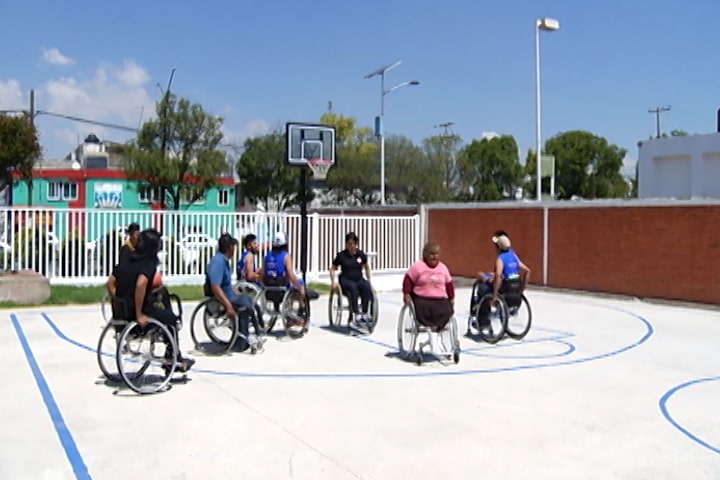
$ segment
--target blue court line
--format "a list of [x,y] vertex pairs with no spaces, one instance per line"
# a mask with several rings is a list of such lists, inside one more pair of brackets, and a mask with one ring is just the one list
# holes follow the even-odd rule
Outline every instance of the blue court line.
[[691,440],[708,449],[717,454],[720,454],[720,448],[716,447],[701,439],[678,423],[671,415],[667,407],[668,400],[676,393],[691,386],[703,383],[715,381],[720,381],[720,376],[715,377],[710,377],[693,380],[676,386],[667,391],[659,400],[659,407],[664,418],[672,425]]
[[[619,312],[638,320],[645,326],[645,332],[639,339],[618,349],[588,357],[552,363],[540,363],[494,368],[463,370],[451,370],[431,372],[424,371],[411,373],[265,373],[234,371],[222,371],[218,370],[194,368],[193,372],[223,376],[233,376],[253,378],[380,378],[401,378],[447,376],[459,376],[476,374],[495,373],[538,369],[580,364],[615,356],[635,348],[645,343],[654,333],[654,328],[648,320],[636,313],[620,308],[594,304],[594,306]],[[45,312],[41,315],[60,338],[84,349],[95,352],[94,348],[89,347],[66,336]],[[397,347],[366,337],[354,337],[360,340],[388,348],[395,351]]]
[[505,359],[511,360],[516,359],[545,359],[562,357],[572,354],[577,348],[571,343],[561,339],[555,338],[551,338],[549,339],[544,339],[536,340],[535,344],[540,341],[545,342],[552,342],[561,344],[566,346],[566,348],[563,352],[551,354],[535,355],[506,355],[490,353],[492,349],[484,348],[474,348],[462,350],[462,353],[478,357],[488,358]]
[[40,369],[17,317],[14,313],[10,317],[15,330],[47,410],[56,432],[75,475],[76,479],[81,480],[92,480],[89,472],[79,451],[71,433],[66,424],[58,406],[44,377]]

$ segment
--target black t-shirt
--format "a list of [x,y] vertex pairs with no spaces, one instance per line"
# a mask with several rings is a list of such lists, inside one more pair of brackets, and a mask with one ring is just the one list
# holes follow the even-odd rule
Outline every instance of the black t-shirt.
[[333,261],[333,265],[341,268],[341,278],[353,281],[358,281],[363,278],[362,273],[363,266],[367,264],[367,258],[364,252],[358,249],[354,255],[351,255],[347,250],[343,250],[338,253]]
[[145,257],[139,258],[131,257],[128,261],[119,263],[114,269],[112,274],[117,278],[116,289],[116,297],[122,299],[126,304],[130,318],[134,318],[135,314],[134,305],[134,297],[137,280],[140,275],[147,277],[147,286],[145,296],[144,305],[148,305],[152,303],[149,298],[152,291],[152,283],[157,270],[157,264],[155,259]]
[[133,252],[132,248],[129,245],[125,244],[121,247],[119,257],[119,262],[120,264],[129,262]]

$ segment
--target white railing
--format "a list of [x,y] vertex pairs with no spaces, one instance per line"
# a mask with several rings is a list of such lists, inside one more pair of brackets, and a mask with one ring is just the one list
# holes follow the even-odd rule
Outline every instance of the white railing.
[[[119,256],[119,251],[125,236],[124,229],[134,221],[142,228],[155,228],[163,234],[163,250],[161,254],[163,277],[168,283],[201,283],[204,278],[205,265],[215,251],[219,235],[226,232],[241,240],[248,232],[258,235],[262,257],[269,248],[276,231],[282,231],[286,234],[296,267],[300,272],[301,216],[295,213],[222,213],[175,211],[115,211],[84,209],[13,208],[0,208],[0,270],[35,270],[48,277],[53,284],[100,284],[106,280]],[[345,233],[353,231],[360,237],[360,247],[371,256],[374,271],[382,272],[402,271],[419,257],[421,246],[419,216],[365,216],[314,214],[308,215],[308,249],[306,274],[309,281],[316,281],[328,271],[337,252],[343,249]]]

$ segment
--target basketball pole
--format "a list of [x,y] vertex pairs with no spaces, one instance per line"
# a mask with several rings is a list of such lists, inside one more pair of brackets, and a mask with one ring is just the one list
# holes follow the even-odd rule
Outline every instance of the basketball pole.
[[302,277],[302,279],[307,289],[306,273],[307,269],[307,199],[306,195],[307,177],[307,167],[303,167],[301,170],[300,186],[301,190],[301,203],[300,207],[301,211],[301,239],[300,262]]

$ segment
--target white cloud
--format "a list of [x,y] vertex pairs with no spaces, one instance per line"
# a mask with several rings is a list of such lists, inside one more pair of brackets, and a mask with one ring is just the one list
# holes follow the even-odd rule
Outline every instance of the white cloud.
[[480,138],[483,139],[490,139],[500,137],[500,134],[494,131],[483,131],[481,134]]
[[227,125],[223,125],[222,131],[224,135],[224,142],[238,145],[243,143],[248,138],[265,135],[275,130],[275,129],[271,123],[262,119],[253,119],[242,125],[238,130],[230,129]]
[[19,81],[12,79],[4,81],[0,80],[0,110],[9,110],[26,109],[30,106],[25,102],[20,83]]
[[75,60],[62,54],[57,48],[53,48],[47,49],[43,48],[43,61],[49,64],[54,65],[70,65],[75,63]]
[[623,176],[630,177],[634,178],[635,174],[635,168],[637,163],[637,159],[626,156],[623,161],[623,165],[621,169],[621,173]]

